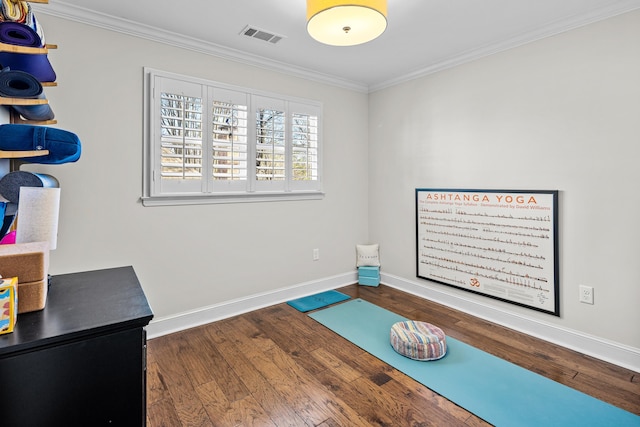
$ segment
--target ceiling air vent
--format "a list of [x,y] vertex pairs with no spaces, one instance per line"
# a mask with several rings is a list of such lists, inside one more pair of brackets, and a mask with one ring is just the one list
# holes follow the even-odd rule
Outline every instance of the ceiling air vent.
[[275,33],[247,25],[239,34],[253,38],[262,40],[270,43],[275,44],[282,40],[285,36],[275,34]]

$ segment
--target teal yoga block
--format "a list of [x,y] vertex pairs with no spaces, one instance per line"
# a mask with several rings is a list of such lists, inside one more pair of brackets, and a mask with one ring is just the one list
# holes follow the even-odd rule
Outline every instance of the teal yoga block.
[[358,267],[358,273],[359,277],[376,278],[379,280],[380,276],[379,271],[379,267],[375,266],[361,266],[363,267]]
[[378,278],[368,277],[359,277],[358,283],[361,285],[372,286],[378,286],[380,282],[379,276]]
[[362,266],[358,268],[358,282],[360,285],[373,286],[378,286],[380,282],[380,268],[377,266]]

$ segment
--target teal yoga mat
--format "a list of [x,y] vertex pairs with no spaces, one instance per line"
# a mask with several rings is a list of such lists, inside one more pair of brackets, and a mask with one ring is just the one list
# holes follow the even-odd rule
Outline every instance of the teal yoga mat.
[[392,324],[408,319],[360,299],[354,300],[308,314],[312,318],[371,354],[493,425],[510,427],[521,426],[562,426],[599,426],[640,426],[640,417],[468,345],[447,336],[448,354],[441,360],[426,362],[412,360],[396,353],[390,345],[389,333]]
[[332,290],[312,295],[289,301],[286,303],[302,312],[310,311],[346,300],[351,298],[349,296],[334,290]]

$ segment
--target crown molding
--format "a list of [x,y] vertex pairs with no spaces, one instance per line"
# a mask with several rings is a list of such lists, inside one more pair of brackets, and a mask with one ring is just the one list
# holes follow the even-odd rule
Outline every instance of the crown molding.
[[626,0],[611,6],[594,10],[587,14],[576,15],[566,19],[555,21],[544,27],[518,35],[512,38],[496,43],[487,44],[448,58],[444,58],[428,66],[404,74],[396,78],[388,80],[369,86],[370,93],[413,80],[467,63],[488,56],[556,35],[600,21],[614,17],[640,8],[640,0]]
[[88,9],[67,4],[62,1],[55,1],[47,5],[33,4],[33,9],[41,13],[169,45],[264,69],[364,93],[370,93],[416,79],[529,43],[635,10],[640,8],[640,0],[625,0],[612,5],[551,23],[545,27],[521,34],[498,43],[490,43],[447,58],[443,58],[427,66],[403,74],[395,78],[371,85],[317,72],[317,71],[277,61],[187,36],[136,23],[129,20],[95,12]]
[[60,1],[56,1],[45,6],[33,4],[33,9],[39,14],[44,14],[148,40],[232,61],[313,81],[360,92],[368,93],[369,89],[368,85],[334,76],[325,74],[312,70],[281,62],[198,39],[181,34],[164,30],[105,14],[100,13],[84,8],[70,5]]

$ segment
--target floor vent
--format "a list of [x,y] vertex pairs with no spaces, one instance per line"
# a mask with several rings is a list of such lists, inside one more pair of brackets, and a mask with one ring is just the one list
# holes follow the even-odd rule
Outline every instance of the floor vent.
[[247,25],[239,34],[246,36],[253,38],[259,39],[270,43],[275,44],[282,40],[285,36],[275,34],[275,33]]

